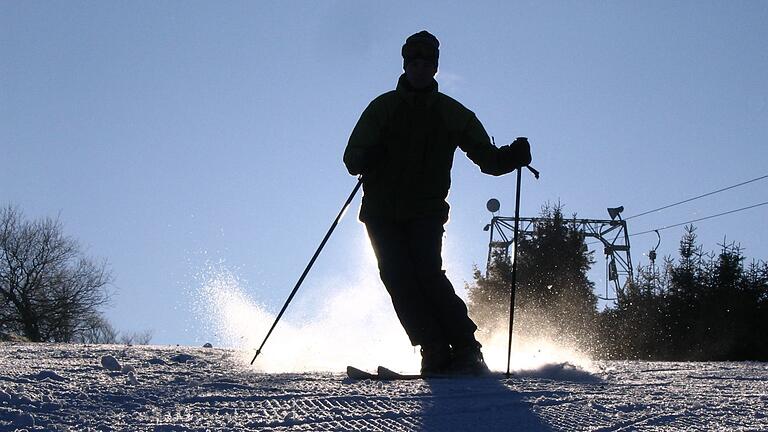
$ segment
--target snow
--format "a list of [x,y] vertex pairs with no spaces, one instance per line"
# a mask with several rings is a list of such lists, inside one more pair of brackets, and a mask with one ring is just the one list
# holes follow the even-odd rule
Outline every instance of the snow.
[[[263,373],[247,365],[252,353],[216,348],[1,343],[0,348],[0,431],[25,429],[30,431],[131,430],[221,430],[317,431],[330,430],[402,431],[501,430],[611,431],[626,430],[768,430],[768,364],[753,362],[733,362],[673,363],[626,361],[594,361],[590,370],[571,362],[543,363],[536,367],[516,371],[511,379],[487,378],[389,382],[351,381],[339,372]],[[101,363],[106,356],[133,368],[124,368],[125,373],[105,369]]]

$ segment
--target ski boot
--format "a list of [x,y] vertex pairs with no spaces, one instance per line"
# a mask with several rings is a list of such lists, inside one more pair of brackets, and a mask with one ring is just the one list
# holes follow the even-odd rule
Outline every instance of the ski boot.
[[450,367],[450,373],[456,375],[466,375],[477,376],[490,374],[490,371],[485,362],[481,350],[481,344],[475,340],[465,344],[453,344],[453,355]]
[[421,363],[421,376],[428,376],[441,375],[450,372],[450,368],[452,360],[451,349],[447,343],[445,344],[438,343],[436,344],[426,344],[422,345],[420,350],[422,358]]

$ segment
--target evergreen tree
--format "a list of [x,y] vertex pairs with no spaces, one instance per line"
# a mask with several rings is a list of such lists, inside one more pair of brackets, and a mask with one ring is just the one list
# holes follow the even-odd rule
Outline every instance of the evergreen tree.
[[[658,352],[664,350],[666,330],[661,326],[664,322],[660,318],[662,311],[659,304],[663,298],[664,286],[668,278],[666,270],[659,275],[656,268],[651,266],[645,267],[639,266],[634,280],[628,282],[623,291],[623,295],[617,297],[617,304],[615,309],[608,309],[601,314],[600,327],[603,334],[602,340],[610,342],[604,345],[609,357],[636,358],[651,358]],[[670,263],[665,260],[665,268]]]
[[[529,237],[521,236],[519,242],[515,321],[516,327],[529,334],[545,334],[565,342],[591,342],[591,334],[595,323],[597,298],[593,292],[594,285],[586,275],[594,261],[584,242],[584,234],[578,230],[574,221],[568,221],[563,216],[562,205],[546,206],[542,209],[539,222],[534,226],[533,235]],[[502,251],[496,251],[492,256],[491,264],[485,277],[475,268],[474,283],[468,286],[470,312],[479,322],[481,329],[497,327],[508,320],[511,279],[511,263]]]
[[511,291],[512,262],[502,250],[495,250],[492,254],[489,266],[485,275],[475,266],[473,272],[474,284],[466,286],[468,293],[468,306],[470,314],[483,332],[490,332],[509,320],[509,307]]
[[768,344],[763,336],[768,328],[768,311],[766,299],[768,295],[768,264],[754,261],[746,270],[743,263],[745,258],[740,248],[734,244],[721,244],[720,254],[705,254],[696,241],[695,227],[688,226],[681,240],[677,264],[667,257],[662,273],[655,276],[655,269],[639,266],[636,278],[629,285],[615,307],[601,313],[602,343],[608,348],[606,356],[616,358],[646,358],[663,360],[768,360]]

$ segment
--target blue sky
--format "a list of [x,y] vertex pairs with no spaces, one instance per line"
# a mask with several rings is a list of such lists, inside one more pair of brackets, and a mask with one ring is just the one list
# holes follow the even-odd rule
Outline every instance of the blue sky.
[[[272,311],[279,308],[355,181],[342,166],[341,157],[349,133],[370,99],[394,87],[401,70],[400,48],[406,36],[426,28],[441,40],[440,89],[472,109],[500,145],[521,134],[531,138],[535,165],[543,174],[538,183],[527,176],[523,187],[522,214],[534,217],[542,203],[559,201],[581,217],[606,218],[606,207],[624,205],[626,217],[768,173],[768,49],[768,2],[480,2],[470,7],[464,2],[38,2],[4,1],[0,3],[0,202],[18,205],[29,217],[60,216],[67,233],[80,240],[88,255],[107,259],[115,277],[113,305],[106,313],[119,330],[153,329],[157,343],[196,343],[203,337],[190,318],[189,295],[210,263],[222,263],[243,279],[248,293]],[[513,214],[514,177],[486,177],[459,152],[453,172],[452,210],[446,243],[450,275],[458,287],[471,278],[472,264],[484,264],[487,245],[485,201],[492,196],[502,200],[502,214]],[[630,221],[629,232],[639,232],[767,201],[766,180]],[[749,257],[768,259],[765,206],[698,224],[700,239],[710,251],[726,238],[740,243]],[[321,280],[351,273],[350,259],[360,254],[362,227],[355,220],[358,198],[307,281],[309,291]],[[634,262],[648,263],[643,254],[656,244],[655,235],[632,237]],[[663,231],[660,255],[675,254],[682,228]],[[600,250],[595,274],[603,273]]]

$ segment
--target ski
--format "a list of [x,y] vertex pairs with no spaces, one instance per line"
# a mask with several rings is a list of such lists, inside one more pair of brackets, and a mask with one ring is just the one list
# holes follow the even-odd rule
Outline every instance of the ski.
[[378,379],[377,375],[365,371],[351,366],[347,366],[347,377],[353,380]]
[[426,378],[419,374],[401,374],[382,366],[378,366],[377,370],[377,374],[381,379],[386,380],[409,380],[424,379]]
[[376,380],[383,381],[406,380],[413,380],[424,379],[420,374],[400,374],[382,366],[378,366],[377,373],[371,373],[351,366],[347,366],[347,375],[349,379],[356,380]]
[[452,379],[473,379],[492,378],[503,379],[508,377],[501,373],[492,372],[488,374],[478,375],[441,374],[425,376],[418,374],[401,374],[383,366],[378,366],[377,373],[368,372],[351,366],[347,366],[347,375],[349,379],[356,380],[369,380],[386,381],[409,380]]
[[478,375],[455,373],[431,374],[427,376],[416,374],[401,374],[391,370],[383,366],[378,366],[376,377],[381,380],[411,380],[422,379],[426,380],[435,379],[471,379],[494,378],[502,379],[506,377],[503,373],[491,372]]

